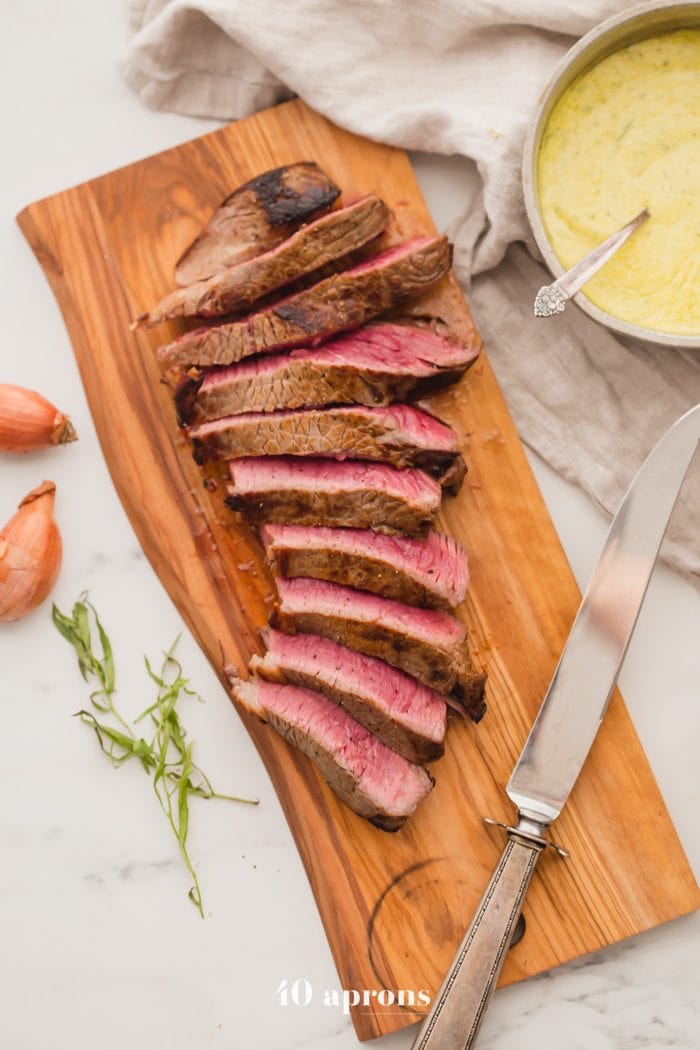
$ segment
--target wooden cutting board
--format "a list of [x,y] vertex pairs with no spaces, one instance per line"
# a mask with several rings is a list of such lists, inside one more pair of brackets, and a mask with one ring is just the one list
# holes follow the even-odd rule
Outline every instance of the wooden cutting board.
[[[405,828],[392,836],[375,829],[339,804],[308,762],[269,729],[242,716],[274,783],[308,874],[344,989],[436,991],[502,847],[501,833],[484,827],[482,817],[513,818],[502,790],[549,681],[581,597],[485,354],[458,387],[433,399],[434,408],[456,428],[470,471],[460,496],[445,501],[441,524],[469,548],[473,583],[462,613],[471,633],[474,660],[488,670],[489,713],[478,727],[463,721],[451,728],[446,756],[432,768],[438,785]],[[170,397],[160,381],[152,348],[177,332],[177,326],[131,335],[128,322],[170,290],[175,260],[228,190],[267,168],[300,160],[316,160],[349,195],[376,191],[394,208],[402,235],[433,233],[434,228],[405,153],[352,136],[296,100],[31,205],[17,219],[51,283],[67,324],[103,450],[118,492],[149,561],[220,676],[226,663],[244,670],[270,606],[272,589],[255,536],[222,505],[222,484],[209,493],[176,425]],[[537,871],[526,909],[526,936],[508,955],[500,983],[514,982],[691,911],[700,904],[700,894],[622,699],[616,696],[565,813],[556,825],[556,839],[572,854],[566,862],[548,855]],[[359,1039],[373,1038],[417,1021],[420,1010],[379,1005],[375,999],[352,1014]],[[464,336],[473,330],[471,319],[457,286],[451,279],[427,304]]]

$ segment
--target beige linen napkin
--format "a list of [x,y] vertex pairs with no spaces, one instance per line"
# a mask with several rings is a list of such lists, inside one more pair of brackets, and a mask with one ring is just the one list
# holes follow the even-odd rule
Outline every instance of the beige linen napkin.
[[[604,510],[613,512],[635,470],[662,431],[681,412],[700,400],[700,353],[626,346],[571,307],[561,318],[537,323],[531,315],[536,288],[549,281],[543,269],[515,241],[534,251],[520,192],[520,160],[526,123],[551,70],[573,40],[602,19],[631,5],[620,0],[399,0],[131,0],[131,39],[124,69],[128,81],[149,106],[230,120],[296,94],[335,122],[355,132],[405,148],[473,158],[482,183],[477,201],[452,227],[458,270],[465,287],[476,273],[470,301],[522,438],[548,462],[586,490]],[[698,504],[686,492],[663,553],[670,563],[700,582],[700,550],[690,511]]]

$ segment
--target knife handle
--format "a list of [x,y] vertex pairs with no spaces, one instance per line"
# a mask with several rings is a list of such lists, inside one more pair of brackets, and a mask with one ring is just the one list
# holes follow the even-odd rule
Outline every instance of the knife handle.
[[546,844],[545,840],[526,837],[511,833],[500,860],[443,984],[412,1046],[412,1050],[468,1050],[473,1046],[489,1000],[494,990],[537,861]]

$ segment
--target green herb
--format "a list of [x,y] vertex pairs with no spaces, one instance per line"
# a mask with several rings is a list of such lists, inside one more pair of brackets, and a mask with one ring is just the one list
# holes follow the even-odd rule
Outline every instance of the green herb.
[[[222,799],[256,805],[259,800],[220,794],[214,790],[208,778],[194,762],[192,756],[193,743],[189,742],[177,709],[178,702],[183,695],[202,701],[201,697],[190,687],[174,654],[178,638],[164,655],[160,672],[156,673],[146,657],[145,662],[147,673],[157,688],[156,700],[130,724],[119,712],[113,702],[116,690],[113,652],[109,639],[94,608],[83,592],[73,607],[72,616],[65,615],[53,604],[52,611],[53,623],[61,634],[75,649],[81,674],[86,682],[96,681],[99,687],[89,695],[93,708],[105,717],[101,720],[90,710],[79,710],[75,716],[94,730],[100,747],[116,768],[135,757],[151,778],[156,797],[177,840],[182,857],[193,883],[188,895],[203,917],[204,913],[199,881],[187,848],[190,796]],[[149,740],[137,734],[136,725],[147,718],[154,729]],[[96,655],[91,620],[99,640],[100,655]]]

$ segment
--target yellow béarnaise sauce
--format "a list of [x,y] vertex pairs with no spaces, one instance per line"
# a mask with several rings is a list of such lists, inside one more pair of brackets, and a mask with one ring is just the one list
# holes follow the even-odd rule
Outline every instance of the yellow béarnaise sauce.
[[616,318],[663,333],[685,335],[700,334],[700,29],[687,29],[642,40],[608,56],[573,82],[557,101],[544,130],[537,166],[537,187],[540,210],[551,245],[566,269],[646,207],[651,216],[582,291],[590,301]]

